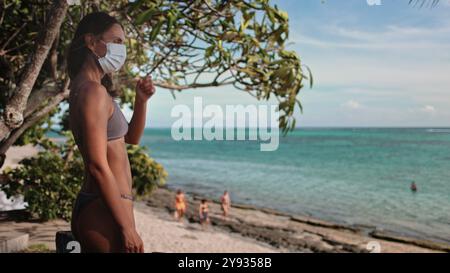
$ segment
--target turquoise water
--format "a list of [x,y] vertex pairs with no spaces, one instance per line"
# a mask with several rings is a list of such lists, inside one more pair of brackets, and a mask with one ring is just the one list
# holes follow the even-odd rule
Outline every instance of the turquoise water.
[[[450,129],[300,129],[281,139],[279,149],[274,152],[260,152],[258,142],[240,141],[173,141],[169,129],[146,129],[141,143],[149,147],[153,157],[164,165],[169,174],[168,184],[173,187],[182,187],[185,191],[205,194],[211,198],[218,198],[225,188],[230,191],[232,200],[236,202],[268,207],[292,213],[311,216],[340,223],[366,225],[392,231],[399,234],[442,241],[450,242]],[[413,193],[408,189],[412,180],[417,182],[419,192]]]

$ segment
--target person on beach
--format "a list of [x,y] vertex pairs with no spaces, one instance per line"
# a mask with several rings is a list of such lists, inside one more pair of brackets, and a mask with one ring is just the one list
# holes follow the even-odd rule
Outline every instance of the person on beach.
[[229,194],[227,190],[225,190],[223,195],[221,197],[221,207],[223,214],[224,217],[227,217],[229,212],[229,210],[231,206],[231,202]]
[[208,213],[209,209],[208,207],[208,203],[206,199],[202,199],[200,204],[199,207],[199,212],[200,224],[201,224],[204,229],[208,223],[209,225],[209,218]]
[[412,192],[417,192],[418,189],[416,183],[413,181],[411,184],[410,188]]
[[114,98],[118,95],[113,88],[111,74],[118,71],[124,63],[126,58],[125,32],[122,26],[115,18],[103,12],[95,12],[85,16],[80,22],[68,50],[67,63],[70,80],[69,113],[69,125],[84,162],[84,182],[74,204],[71,225],[72,233],[81,246],[82,252],[144,252],[143,242],[136,230],[133,208],[132,179],[126,144],[138,144],[143,133],[145,124],[148,99],[156,92],[150,76],[137,81],[133,115],[130,122],[128,123]]
[[184,193],[179,189],[178,188],[175,198],[175,218],[179,221],[181,221],[184,216],[186,209],[186,205]]

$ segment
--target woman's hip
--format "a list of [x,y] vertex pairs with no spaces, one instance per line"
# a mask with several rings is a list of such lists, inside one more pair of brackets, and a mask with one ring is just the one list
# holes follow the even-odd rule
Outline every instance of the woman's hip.
[[[122,244],[120,229],[115,220],[110,210],[106,205],[100,196],[90,198],[87,202],[84,197],[79,196],[75,205],[72,220],[72,227],[74,236],[80,243],[83,250],[90,252],[115,252],[120,251]],[[128,211],[133,218],[133,206],[131,201],[122,197],[123,203],[127,208]]]

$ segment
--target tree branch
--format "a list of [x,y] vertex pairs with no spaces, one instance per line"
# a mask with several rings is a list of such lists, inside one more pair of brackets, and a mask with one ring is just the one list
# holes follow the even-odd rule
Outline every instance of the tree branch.
[[70,92],[69,85],[68,79],[65,83],[63,90],[56,95],[52,97],[48,103],[41,109],[27,116],[24,121],[20,127],[12,131],[8,138],[0,144],[0,155],[4,155],[11,145],[13,145],[16,140],[30,127],[43,118],[59,104],[64,99],[68,98]]
[[24,70],[23,76],[7,106],[5,108],[4,115],[0,120],[0,141],[6,138],[12,130],[19,127],[23,122],[23,113],[26,107],[27,101],[33,87],[41,69],[64,19],[67,12],[68,4],[66,0],[55,1],[49,13],[47,22],[39,36],[36,49],[34,53],[31,57],[31,61],[27,65]]

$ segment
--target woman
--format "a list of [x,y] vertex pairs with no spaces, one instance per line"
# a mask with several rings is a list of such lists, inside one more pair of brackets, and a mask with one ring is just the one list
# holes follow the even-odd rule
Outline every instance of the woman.
[[231,206],[231,202],[230,197],[228,191],[225,190],[224,193],[221,198],[221,208],[223,213],[223,217],[227,217],[229,212],[229,210]]
[[136,230],[133,211],[132,179],[125,143],[138,144],[144,129],[146,112],[146,102],[154,94],[155,89],[150,78],[140,79],[137,83],[133,117],[128,125],[118,105],[113,99],[116,94],[112,89],[110,73],[118,71],[124,63],[126,58],[125,35],[123,29],[117,20],[105,13],[97,12],[85,16],[79,24],[69,49],[67,59],[69,77],[71,81],[69,103],[69,125],[81,154],[85,165],[84,183],[74,205],[71,225],[73,234],[80,243],[83,252],[143,252],[144,248],[143,243]]
[[175,198],[176,219],[180,222],[185,213],[186,209],[185,197],[183,192],[179,189],[178,188]]

